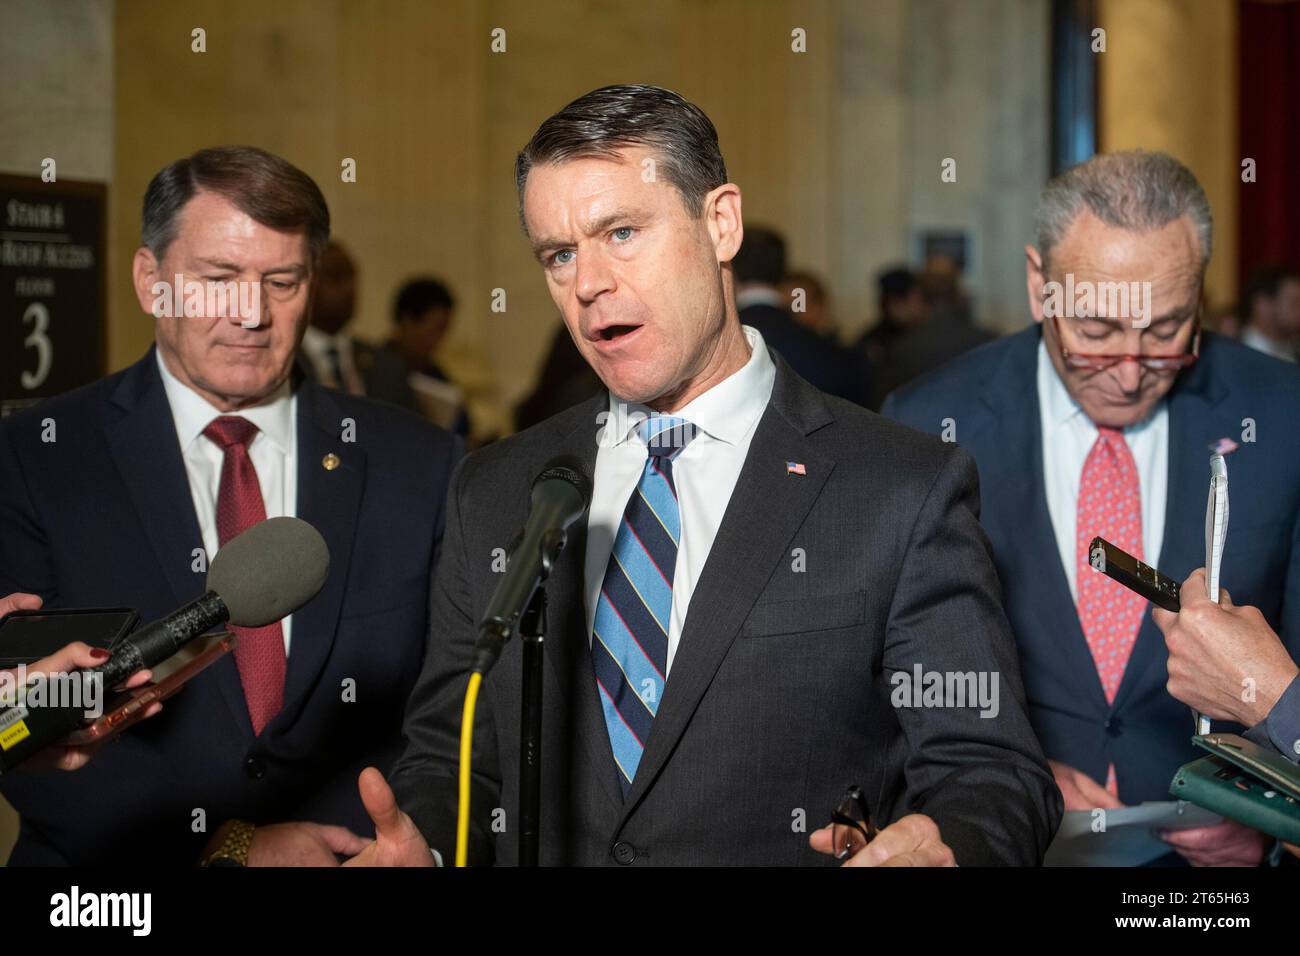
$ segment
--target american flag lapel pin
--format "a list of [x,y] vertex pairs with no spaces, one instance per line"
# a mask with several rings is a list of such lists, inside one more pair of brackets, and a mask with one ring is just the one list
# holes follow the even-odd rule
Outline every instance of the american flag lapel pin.
[[807,472],[804,463],[789,461],[787,464],[787,475],[806,476]]

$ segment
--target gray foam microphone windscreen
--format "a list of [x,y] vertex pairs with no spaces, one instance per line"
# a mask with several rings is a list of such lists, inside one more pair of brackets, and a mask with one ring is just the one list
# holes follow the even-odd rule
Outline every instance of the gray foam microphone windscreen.
[[319,592],[328,576],[329,556],[327,545],[318,531],[306,521],[288,516],[268,519],[252,526],[222,546],[210,564],[206,587],[220,596],[229,611],[231,624],[248,627],[261,627],[279,620],[307,603]]

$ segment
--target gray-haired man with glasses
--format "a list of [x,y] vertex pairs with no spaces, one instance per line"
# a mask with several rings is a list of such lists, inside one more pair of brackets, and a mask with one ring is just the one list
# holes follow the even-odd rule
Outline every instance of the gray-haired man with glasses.
[[[1166,647],[1144,601],[1091,568],[1088,544],[1096,534],[1179,581],[1205,562],[1204,519],[1211,449],[1229,451],[1234,493],[1223,575],[1236,600],[1257,606],[1294,654],[1300,643],[1300,446],[1300,376],[1294,368],[1201,330],[1204,273],[1212,250],[1212,219],[1206,195],[1190,170],[1166,154],[1135,151],[1096,156],[1050,181],[1039,199],[1035,244],[1025,247],[1031,327],[965,356],[886,400],[884,413],[958,443],[976,458],[981,480],[982,522],[992,541],[1008,614],[1015,633],[1033,722],[1070,811],[1165,800],[1176,767],[1196,756],[1191,713],[1167,692]],[[1166,835],[1170,849],[1195,865],[1257,865],[1266,851],[1268,839],[1233,822]]]

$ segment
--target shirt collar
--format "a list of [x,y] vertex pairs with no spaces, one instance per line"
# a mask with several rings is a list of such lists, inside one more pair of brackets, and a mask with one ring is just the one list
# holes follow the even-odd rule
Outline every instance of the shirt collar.
[[352,339],[346,328],[333,336],[314,326],[308,325],[304,333],[302,343],[302,348],[314,356],[323,357],[332,347],[342,353],[350,353]]
[[182,449],[188,449],[213,419],[224,414],[238,415],[250,421],[285,454],[291,453],[293,445],[293,397],[288,379],[260,404],[231,413],[223,413],[192,389],[182,383],[168,370],[159,350],[155,349],[156,359],[180,444]]
[[[671,415],[691,422],[697,430],[727,444],[738,445],[756,424],[769,402],[775,378],[775,366],[760,333],[752,327],[741,326],[752,353],[743,367]],[[629,440],[635,432],[636,425],[646,417],[660,414],[642,403],[624,403],[611,392],[609,398],[610,422],[618,429],[613,445],[619,445]]]
[[1048,354],[1045,340],[1040,339],[1037,361],[1037,376],[1038,390],[1047,422],[1054,427],[1061,426],[1078,416],[1087,420],[1082,408],[1068,392]]

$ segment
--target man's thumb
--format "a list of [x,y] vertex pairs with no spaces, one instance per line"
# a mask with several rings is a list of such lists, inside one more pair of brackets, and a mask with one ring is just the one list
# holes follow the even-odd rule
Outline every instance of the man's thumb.
[[365,808],[375,825],[377,839],[397,836],[403,815],[391,790],[380,771],[373,767],[367,767],[359,776],[359,790],[362,802]]

